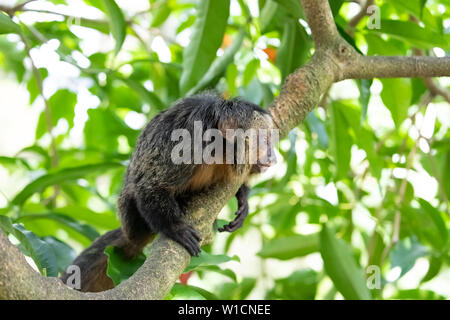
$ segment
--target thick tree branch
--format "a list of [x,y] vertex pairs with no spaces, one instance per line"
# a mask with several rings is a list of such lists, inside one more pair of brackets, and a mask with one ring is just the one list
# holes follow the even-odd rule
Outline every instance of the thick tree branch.
[[[11,244],[0,228],[0,299],[144,299],[163,299],[168,293],[179,276],[190,262],[190,256],[185,249],[175,242],[165,237],[160,237],[151,244],[151,253],[141,268],[129,279],[113,289],[98,293],[82,293],[65,286],[59,279],[42,277],[39,273],[33,270],[25,260],[18,248]],[[214,188],[194,198],[188,209],[193,213],[188,218],[188,222],[192,223],[200,232],[203,239],[203,245],[211,242],[213,238],[212,225],[219,211],[224,207],[231,195],[235,194],[247,174],[243,174],[239,180],[227,185],[218,185]]]
[[347,61],[343,79],[379,78],[408,77],[433,77],[450,76],[450,57],[445,57],[441,58],[422,56],[403,57],[399,56],[371,56],[367,57],[363,56],[359,56],[356,61]]
[[[280,131],[280,135],[284,136],[293,128],[303,121],[307,114],[319,104],[321,97],[333,82],[356,78],[417,77],[450,76],[450,59],[429,57],[365,57],[360,55],[346,42],[338,34],[327,0],[301,0],[316,46],[314,55],[308,63],[288,77],[279,96],[269,109]],[[159,238],[152,244],[151,253],[144,264],[132,277],[115,288],[101,293],[91,294],[80,293],[63,286],[58,280],[42,277],[28,266],[20,253],[0,231],[0,298],[45,299],[160,299],[164,298],[180,274],[189,263],[190,256],[180,245],[164,237]],[[217,186],[212,190],[195,198],[189,208],[191,214],[188,219],[201,233],[206,243],[212,240],[211,227],[219,212],[235,193],[247,175],[243,174],[240,181]]]

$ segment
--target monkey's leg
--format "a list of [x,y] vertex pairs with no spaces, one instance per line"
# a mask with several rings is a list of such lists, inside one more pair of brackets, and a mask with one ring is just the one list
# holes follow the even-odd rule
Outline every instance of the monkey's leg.
[[134,196],[135,192],[132,185],[126,185],[122,190],[119,197],[117,204],[120,218],[121,222],[121,228],[125,234],[128,239],[132,242],[139,243],[143,238],[147,238],[152,233],[149,227],[143,218],[140,214],[138,209],[136,200]]
[[217,229],[221,232],[225,231],[232,232],[236,230],[242,226],[244,221],[247,216],[249,212],[248,199],[249,191],[250,191],[249,187],[243,184],[239,189],[235,195],[237,199],[238,203],[238,209],[235,214],[236,214],[236,218],[228,224],[223,226],[224,227]]
[[163,189],[151,189],[141,188],[136,190],[136,198],[139,211],[141,215],[149,226],[154,232],[160,232],[183,246],[191,255],[196,256],[200,253],[200,244],[201,238],[195,228],[182,220],[183,214],[176,200],[170,193]]

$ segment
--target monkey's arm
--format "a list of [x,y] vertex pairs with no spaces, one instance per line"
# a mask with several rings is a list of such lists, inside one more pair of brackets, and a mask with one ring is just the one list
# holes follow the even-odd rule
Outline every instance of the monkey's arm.
[[166,190],[161,188],[153,189],[149,189],[141,186],[137,188],[136,197],[137,205],[139,212],[149,226],[152,231],[157,233],[161,232],[168,237],[182,245],[191,255],[196,256],[200,253],[200,244],[201,238],[196,229],[182,220],[184,214],[175,198]]
[[231,232],[235,231],[243,225],[243,223],[249,212],[248,197],[250,189],[246,184],[242,184],[242,185],[237,192],[235,196],[236,196],[238,203],[238,208],[236,212],[236,217],[233,221],[228,224],[223,226],[224,227],[217,229],[221,232],[226,231]]

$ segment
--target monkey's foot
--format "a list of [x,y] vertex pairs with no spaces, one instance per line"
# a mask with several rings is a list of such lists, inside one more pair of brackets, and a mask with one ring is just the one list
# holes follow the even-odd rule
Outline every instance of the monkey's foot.
[[239,207],[236,213],[236,218],[228,224],[223,226],[223,227],[218,229],[219,232],[223,232],[225,231],[229,232],[233,232],[240,228],[243,224],[245,219],[247,216],[249,211],[248,204],[244,204],[243,206]]
[[181,245],[193,256],[198,256],[201,250],[200,247],[200,242],[202,239],[196,229],[192,226],[186,223],[183,223],[169,232],[165,232],[167,236],[177,242]]

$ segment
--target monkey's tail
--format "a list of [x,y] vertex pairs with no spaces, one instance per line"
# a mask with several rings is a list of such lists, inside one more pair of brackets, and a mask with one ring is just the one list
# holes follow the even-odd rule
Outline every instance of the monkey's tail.
[[[75,289],[85,292],[98,292],[107,290],[114,287],[113,281],[106,275],[107,267],[107,257],[104,253],[105,248],[111,245],[122,249],[123,259],[131,259],[140,254],[146,245],[154,239],[155,234],[149,233],[137,240],[130,241],[126,236],[120,227],[107,233],[99,237],[72,262],[72,265],[78,266],[80,273],[80,287]],[[66,285],[71,276],[77,277],[77,270],[72,268],[66,270],[60,278]]]

